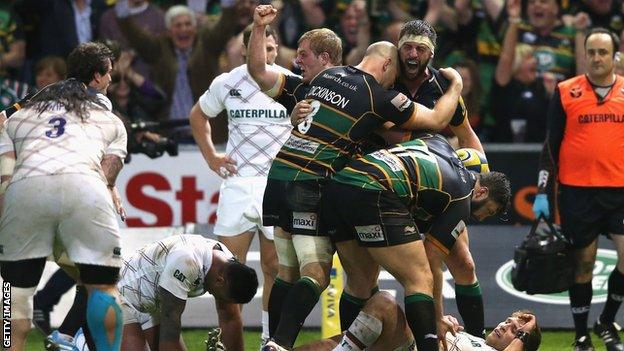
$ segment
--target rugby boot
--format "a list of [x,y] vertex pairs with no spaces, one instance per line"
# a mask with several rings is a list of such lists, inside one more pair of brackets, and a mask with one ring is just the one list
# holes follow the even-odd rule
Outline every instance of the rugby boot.
[[621,328],[616,322],[610,323],[601,323],[599,318],[595,323],[593,329],[595,334],[599,336],[605,344],[607,351],[624,351],[624,345],[621,341],[619,334]]
[[589,335],[584,335],[586,336],[582,336],[574,341],[573,346],[574,346],[573,350],[576,351],[594,351],[594,348],[592,344],[591,339]]
[[49,335],[44,339],[44,346],[46,351],[79,351],[75,345],[73,337],[60,333],[57,329]]

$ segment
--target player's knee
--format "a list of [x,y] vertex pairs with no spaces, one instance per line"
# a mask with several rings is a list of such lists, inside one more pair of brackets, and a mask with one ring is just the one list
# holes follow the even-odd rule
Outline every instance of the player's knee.
[[451,272],[456,282],[462,284],[470,284],[476,280],[476,268],[473,259],[469,257],[461,260],[459,263]]
[[274,236],[274,241],[276,248],[277,258],[279,265],[286,267],[295,268],[299,267],[296,253],[293,244],[292,239],[278,236]]
[[575,282],[588,282],[592,280],[593,274],[594,264],[595,264],[594,260],[580,260],[576,262],[575,269]]
[[354,272],[348,272],[347,279],[346,288],[350,294],[357,297],[364,298],[370,296],[372,290],[377,284],[377,275],[367,275],[360,272]]
[[123,320],[121,308],[117,302],[116,297],[106,292],[96,289],[91,289],[87,304],[87,323],[96,345],[97,350],[119,350],[121,345]]
[[307,278],[315,283],[319,289],[319,291],[325,290],[329,284],[329,267],[324,267],[323,265],[315,263],[306,265],[302,270],[301,275],[302,278],[306,277]]
[[390,310],[395,309],[397,304],[395,299],[389,292],[381,291],[376,293],[368,300],[366,305],[364,309],[367,313],[372,314],[386,315]]

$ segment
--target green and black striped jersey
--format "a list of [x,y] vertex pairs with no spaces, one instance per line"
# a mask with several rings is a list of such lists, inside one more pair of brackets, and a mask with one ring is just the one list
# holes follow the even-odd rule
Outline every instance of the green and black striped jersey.
[[416,111],[415,104],[402,93],[385,89],[369,74],[351,66],[340,66],[321,71],[310,83],[310,87],[306,97],[311,103],[313,110],[304,123],[296,127],[273,161],[268,177],[274,179],[292,181],[327,178],[344,167],[351,158],[360,154],[360,145],[362,140],[385,122],[390,121],[400,126],[410,119]]
[[464,167],[452,148],[444,138],[438,135],[424,134],[413,140],[373,152],[365,156],[355,159],[333,177],[334,181],[367,189],[386,190],[393,191],[413,213],[414,217],[423,221],[429,220],[445,212],[452,202],[466,202],[466,219],[470,214],[470,199],[476,180],[475,176]]

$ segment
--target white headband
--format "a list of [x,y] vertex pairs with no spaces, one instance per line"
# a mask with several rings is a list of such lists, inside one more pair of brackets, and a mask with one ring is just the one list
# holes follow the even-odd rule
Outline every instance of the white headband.
[[434,53],[434,49],[435,47],[433,43],[430,38],[426,37],[427,36],[419,35],[405,34],[400,38],[398,47],[401,48],[405,43],[410,42],[423,45],[430,49],[431,52]]

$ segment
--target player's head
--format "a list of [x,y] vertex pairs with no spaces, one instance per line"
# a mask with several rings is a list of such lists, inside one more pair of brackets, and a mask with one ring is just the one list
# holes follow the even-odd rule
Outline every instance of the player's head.
[[374,71],[378,73],[374,75],[380,85],[382,85],[385,89],[391,87],[394,83],[397,77],[399,69],[398,58],[398,53],[396,48],[392,43],[385,41],[380,41],[372,44],[367,48],[363,62],[367,61],[372,62],[374,66]]
[[39,113],[60,107],[62,107],[69,113],[74,113],[82,119],[88,118],[90,109],[97,105],[105,110],[107,109],[101,102],[97,95],[89,92],[85,84],[73,78],[72,78],[52,84],[48,86],[35,95],[26,105],[25,108],[33,108]]
[[500,172],[488,172],[484,173],[476,174],[477,180],[473,193],[471,203],[471,213],[477,220],[481,221],[488,217],[507,211],[510,205],[511,199],[511,190],[510,183],[506,175]]
[[105,44],[97,42],[87,42],[77,46],[69,55],[67,60],[68,72],[68,78],[74,78],[104,94],[111,81],[111,73],[113,68],[114,54]]
[[258,280],[257,275],[254,269],[241,263],[235,259],[230,259],[224,265],[221,276],[222,284],[216,284],[211,288],[210,293],[217,298],[224,300],[242,304],[247,303],[255,296],[258,288]]
[[41,89],[50,84],[55,83],[65,78],[67,74],[67,66],[65,61],[63,58],[56,56],[46,56],[37,62],[34,68],[36,85],[37,89]]
[[171,40],[175,48],[182,50],[188,50],[193,46],[197,33],[197,22],[195,14],[190,8],[184,5],[176,5],[169,8],[165,14],[165,23],[167,30],[167,34]]
[[[266,63],[270,65],[274,64],[278,53],[277,37],[276,33],[270,26],[266,26],[265,34],[266,36],[265,44],[266,50]],[[243,33],[243,50],[244,56],[246,56],[253,25],[248,25]]]
[[[525,310],[521,310],[515,312],[504,321],[498,324],[496,328],[486,337],[486,344],[491,347],[497,350],[503,350],[515,339],[516,333],[527,321],[526,316],[527,314],[534,315],[531,311]],[[537,351],[541,341],[541,331],[538,325],[536,324],[534,329],[530,332],[526,342],[524,344],[524,351]]]
[[342,41],[332,30],[325,28],[321,28],[308,31],[302,35],[298,42],[297,55],[295,61],[300,68],[303,81],[307,83],[311,81],[318,73],[327,68],[342,65]]
[[401,73],[405,79],[412,80],[424,74],[426,68],[433,57],[436,45],[437,35],[433,27],[425,21],[421,20],[412,20],[404,24],[400,32],[398,45],[401,64]]
[[586,36],[584,44],[585,50],[585,55],[589,77],[593,79],[600,79],[614,73],[616,59],[619,55],[618,51],[620,43],[618,37],[607,29],[598,27],[590,30]]

